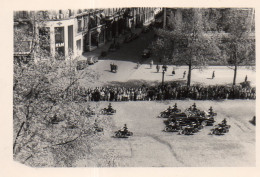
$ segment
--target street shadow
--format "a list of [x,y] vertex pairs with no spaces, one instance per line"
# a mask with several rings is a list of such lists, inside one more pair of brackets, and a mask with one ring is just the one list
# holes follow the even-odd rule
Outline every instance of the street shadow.
[[111,138],[122,139],[129,138],[126,136],[120,137],[112,136],[111,137]]
[[110,72],[111,72],[111,70],[105,70],[103,71]]

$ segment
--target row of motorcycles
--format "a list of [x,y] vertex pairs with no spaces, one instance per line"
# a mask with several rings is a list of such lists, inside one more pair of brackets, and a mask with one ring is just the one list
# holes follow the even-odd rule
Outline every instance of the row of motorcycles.
[[[165,132],[178,132],[179,135],[192,135],[198,132],[206,126],[213,125],[215,121],[214,117],[218,114],[214,112],[213,111],[212,107],[210,107],[209,111],[202,111],[198,109],[197,108],[195,103],[190,107],[183,112],[179,109],[178,110],[177,105],[175,102],[175,105],[171,107],[160,113],[159,118],[169,118],[163,122],[166,126],[164,129]],[[228,123],[227,122],[225,118],[222,122],[216,125],[211,129],[209,134],[212,135],[222,135],[229,132],[229,130],[231,126],[226,124]]]

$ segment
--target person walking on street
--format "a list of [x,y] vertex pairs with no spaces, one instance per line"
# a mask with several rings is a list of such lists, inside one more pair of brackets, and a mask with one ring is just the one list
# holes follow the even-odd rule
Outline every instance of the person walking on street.
[[247,74],[245,77],[245,82],[247,82]]
[[183,74],[183,79],[184,79],[186,75],[186,71],[184,71]]
[[150,63],[150,69],[152,69],[153,64],[153,60],[151,60]]
[[215,77],[215,71],[213,71],[212,75],[212,79],[216,78]]
[[160,68],[160,67],[157,63],[156,70],[157,68],[157,74],[159,72]]
[[140,67],[140,63],[138,61],[137,64],[136,69],[138,69]]
[[172,73],[172,74],[174,78],[175,72],[174,67]]

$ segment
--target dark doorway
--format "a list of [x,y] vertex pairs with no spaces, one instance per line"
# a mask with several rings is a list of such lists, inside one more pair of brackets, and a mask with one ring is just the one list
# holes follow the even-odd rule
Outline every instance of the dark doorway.
[[73,25],[69,25],[71,26],[68,26],[68,44],[69,52],[73,52]]

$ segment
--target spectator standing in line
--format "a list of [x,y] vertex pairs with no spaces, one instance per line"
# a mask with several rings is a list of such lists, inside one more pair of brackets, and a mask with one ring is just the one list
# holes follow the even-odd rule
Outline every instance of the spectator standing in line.
[[153,60],[151,60],[150,63],[150,69],[152,69],[153,64]]
[[213,71],[212,75],[212,79],[216,78],[215,77],[215,71]]
[[186,75],[186,71],[184,71],[183,74],[183,79],[184,79]]

